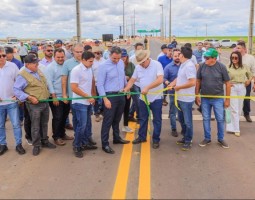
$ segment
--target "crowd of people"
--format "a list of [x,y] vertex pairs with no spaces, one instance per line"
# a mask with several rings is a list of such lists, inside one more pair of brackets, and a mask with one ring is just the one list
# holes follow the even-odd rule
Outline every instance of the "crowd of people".
[[[109,135],[112,127],[113,133],[113,144],[127,144],[131,142],[120,137],[120,123],[123,115],[123,132],[135,132],[128,125],[129,120],[139,124],[138,137],[131,143],[136,144],[146,142],[149,119],[148,105],[152,113],[153,121],[152,147],[157,150],[160,146],[160,138],[162,126],[162,107],[168,105],[167,96],[169,96],[169,113],[171,133],[173,137],[178,137],[176,122],[178,113],[178,121],[180,122],[182,139],[177,141],[177,145],[182,145],[181,149],[185,151],[191,149],[193,136],[193,117],[192,112],[194,102],[198,105],[203,117],[204,139],[198,145],[203,147],[211,143],[211,112],[213,108],[217,124],[218,143],[224,148],[230,148],[224,138],[226,109],[230,111],[231,119],[226,125],[226,131],[237,136],[241,136],[239,123],[242,110],[247,121],[252,122],[250,115],[250,100],[241,98],[222,98],[222,96],[250,96],[251,90],[251,81],[255,79],[255,61],[252,55],[247,54],[245,42],[239,41],[236,48],[232,52],[227,66],[220,62],[219,51],[208,44],[197,43],[197,49],[193,51],[190,42],[178,49],[176,39],[170,44],[165,44],[160,47],[162,51],[155,61],[150,56],[150,50],[146,50],[148,39],[145,44],[137,42],[134,46],[134,50],[128,53],[126,49],[107,43],[105,52],[98,42],[93,46],[85,45],[78,43],[64,46],[62,40],[57,40],[53,46],[47,44],[43,46],[44,57],[40,60],[38,56],[38,49],[33,49],[29,52],[21,45],[20,61],[14,57],[13,49],[0,47],[0,79],[1,83],[0,96],[0,156],[8,150],[5,125],[8,115],[12,125],[16,143],[16,151],[21,155],[27,153],[22,145],[22,126],[24,122],[25,137],[29,145],[33,145],[32,155],[36,156],[40,154],[41,148],[53,149],[66,144],[65,140],[73,140],[73,154],[79,158],[83,157],[84,150],[93,150],[98,148],[92,133],[92,114],[95,114],[95,122],[102,121],[101,132],[101,142],[103,151],[110,154],[116,153],[109,145]],[[52,136],[54,143],[49,142],[48,125],[51,110],[52,116]],[[74,136],[66,134],[66,128],[74,129]],[[178,108],[176,106],[174,100],[175,92],[177,96]],[[72,112],[72,126],[69,119],[70,111]],[[147,94],[147,103],[141,96]],[[134,91],[135,95],[124,95]],[[205,97],[200,95],[210,95],[210,98]]]

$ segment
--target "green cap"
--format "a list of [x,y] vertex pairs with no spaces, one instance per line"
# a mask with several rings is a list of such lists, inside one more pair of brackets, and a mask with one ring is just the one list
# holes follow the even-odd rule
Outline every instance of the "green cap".
[[216,49],[212,48],[209,48],[208,50],[204,52],[203,56],[208,57],[217,58],[218,57],[218,53]]

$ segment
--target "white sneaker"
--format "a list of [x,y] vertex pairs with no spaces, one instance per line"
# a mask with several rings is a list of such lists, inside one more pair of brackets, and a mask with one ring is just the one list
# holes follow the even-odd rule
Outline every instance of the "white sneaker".
[[235,136],[240,137],[240,132],[235,132],[235,134],[234,132]]
[[125,126],[122,128],[122,132],[134,132],[132,129],[127,126]]

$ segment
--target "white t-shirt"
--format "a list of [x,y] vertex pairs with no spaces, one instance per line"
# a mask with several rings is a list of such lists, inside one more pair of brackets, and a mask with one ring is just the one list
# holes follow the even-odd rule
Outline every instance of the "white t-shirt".
[[92,66],[93,75],[96,83],[97,84],[98,70],[99,65],[103,63],[105,60],[104,58],[100,58],[100,60],[96,60],[95,58]]
[[242,63],[248,66],[248,67],[251,71],[254,77],[255,75],[255,61],[254,56],[253,56],[249,54],[244,54],[246,55],[242,56]]
[[192,56],[191,60],[196,66],[198,64],[197,61],[196,57],[193,55]]
[[[11,100],[14,95],[13,88],[16,78],[19,72],[19,70],[16,65],[17,64],[8,61],[7,60],[3,68],[0,68],[0,79],[1,83],[0,90],[0,98],[3,100]],[[15,102],[8,101],[10,102],[0,102],[0,106],[2,105],[6,105],[14,103]]]
[[[196,78],[196,68],[193,62],[192,63],[191,59],[190,59],[183,63],[182,63],[180,67],[178,72],[176,86],[179,86],[187,83],[189,79]],[[192,87],[184,89],[182,89],[176,92],[178,94],[186,94],[195,95],[195,86],[192,86]],[[195,100],[195,96],[178,96],[178,100],[185,102],[192,102]]]
[[18,52],[20,56],[24,56],[28,55],[28,51],[26,46],[22,45],[24,46],[20,46],[18,49]]
[[[92,68],[86,68],[81,62],[80,64],[73,68],[72,72],[71,70],[70,80],[70,84],[73,83],[77,83],[79,88],[80,89],[85,93],[91,96],[92,85],[93,75]],[[79,104],[90,105],[89,101],[86,99],[83,99],[79,100],[72,100],[72,104],[79,103]],[[78,98],[82,96],[80,96],[73,92],[73,98]]]
[[[141,67],[143,66],[137,65],[134,72],[132,76],[132,78],[137,79],[139,80],[141,91],[147,86],[149,85],[156,80],[158,76],[163,75],[164,75],[162,64],[157,61],[150,59],[150,63],[148,67],[146,68]],[[149,102],[152,102],[158,99],[161,99],[163,94],[161,91],[159,94],[148,94],[147,97]],[[163,83],[158,86],[148,91],[151,92],[155,92],[161,90],[163,90]],[[142,99],[141,97],[140,95],[140,99]]]

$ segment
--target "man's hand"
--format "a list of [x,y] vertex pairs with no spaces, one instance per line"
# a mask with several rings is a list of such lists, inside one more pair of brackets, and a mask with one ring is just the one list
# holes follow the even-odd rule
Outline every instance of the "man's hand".
[[95,99],[94,98],[90,98],[89,100],[88,98],[89,104],[90,102],[93,106],[95,103]]
[[107,109],[111,109],[111,103],[107,98],[105,99],[104,100],[104,104]]
[[175,91],[179,91],[181,88],[179,86],[175,86],[174,89]]
[[146,86],[141,92],[143,95],[147,95],[149,90]]
[[198,107],[199,106],[201,105],[201,101],[200,97],[196,97],[195,99],[195,103]]
[[2,102],[2,99],[0,97],[0,102]]
[[[67,101],[69,100],[67,100],[62,101],[66,104],[70,103]],[[63,96],[63,98],[69,98],[67,96]]]
[[252,81],[249,80],[245,81],[245,87],[249,86],[251,82]]
[[230,105],[230,99],[225,99],[224,106],[226,108],[228,108]]
[[55,106],[59,106],[59,102],[55,97],[53,100],[53,105]]
[[39,102],[35,97],[31,96],[29,96],[28,99],[31,103],[35,105],[39,103]]

